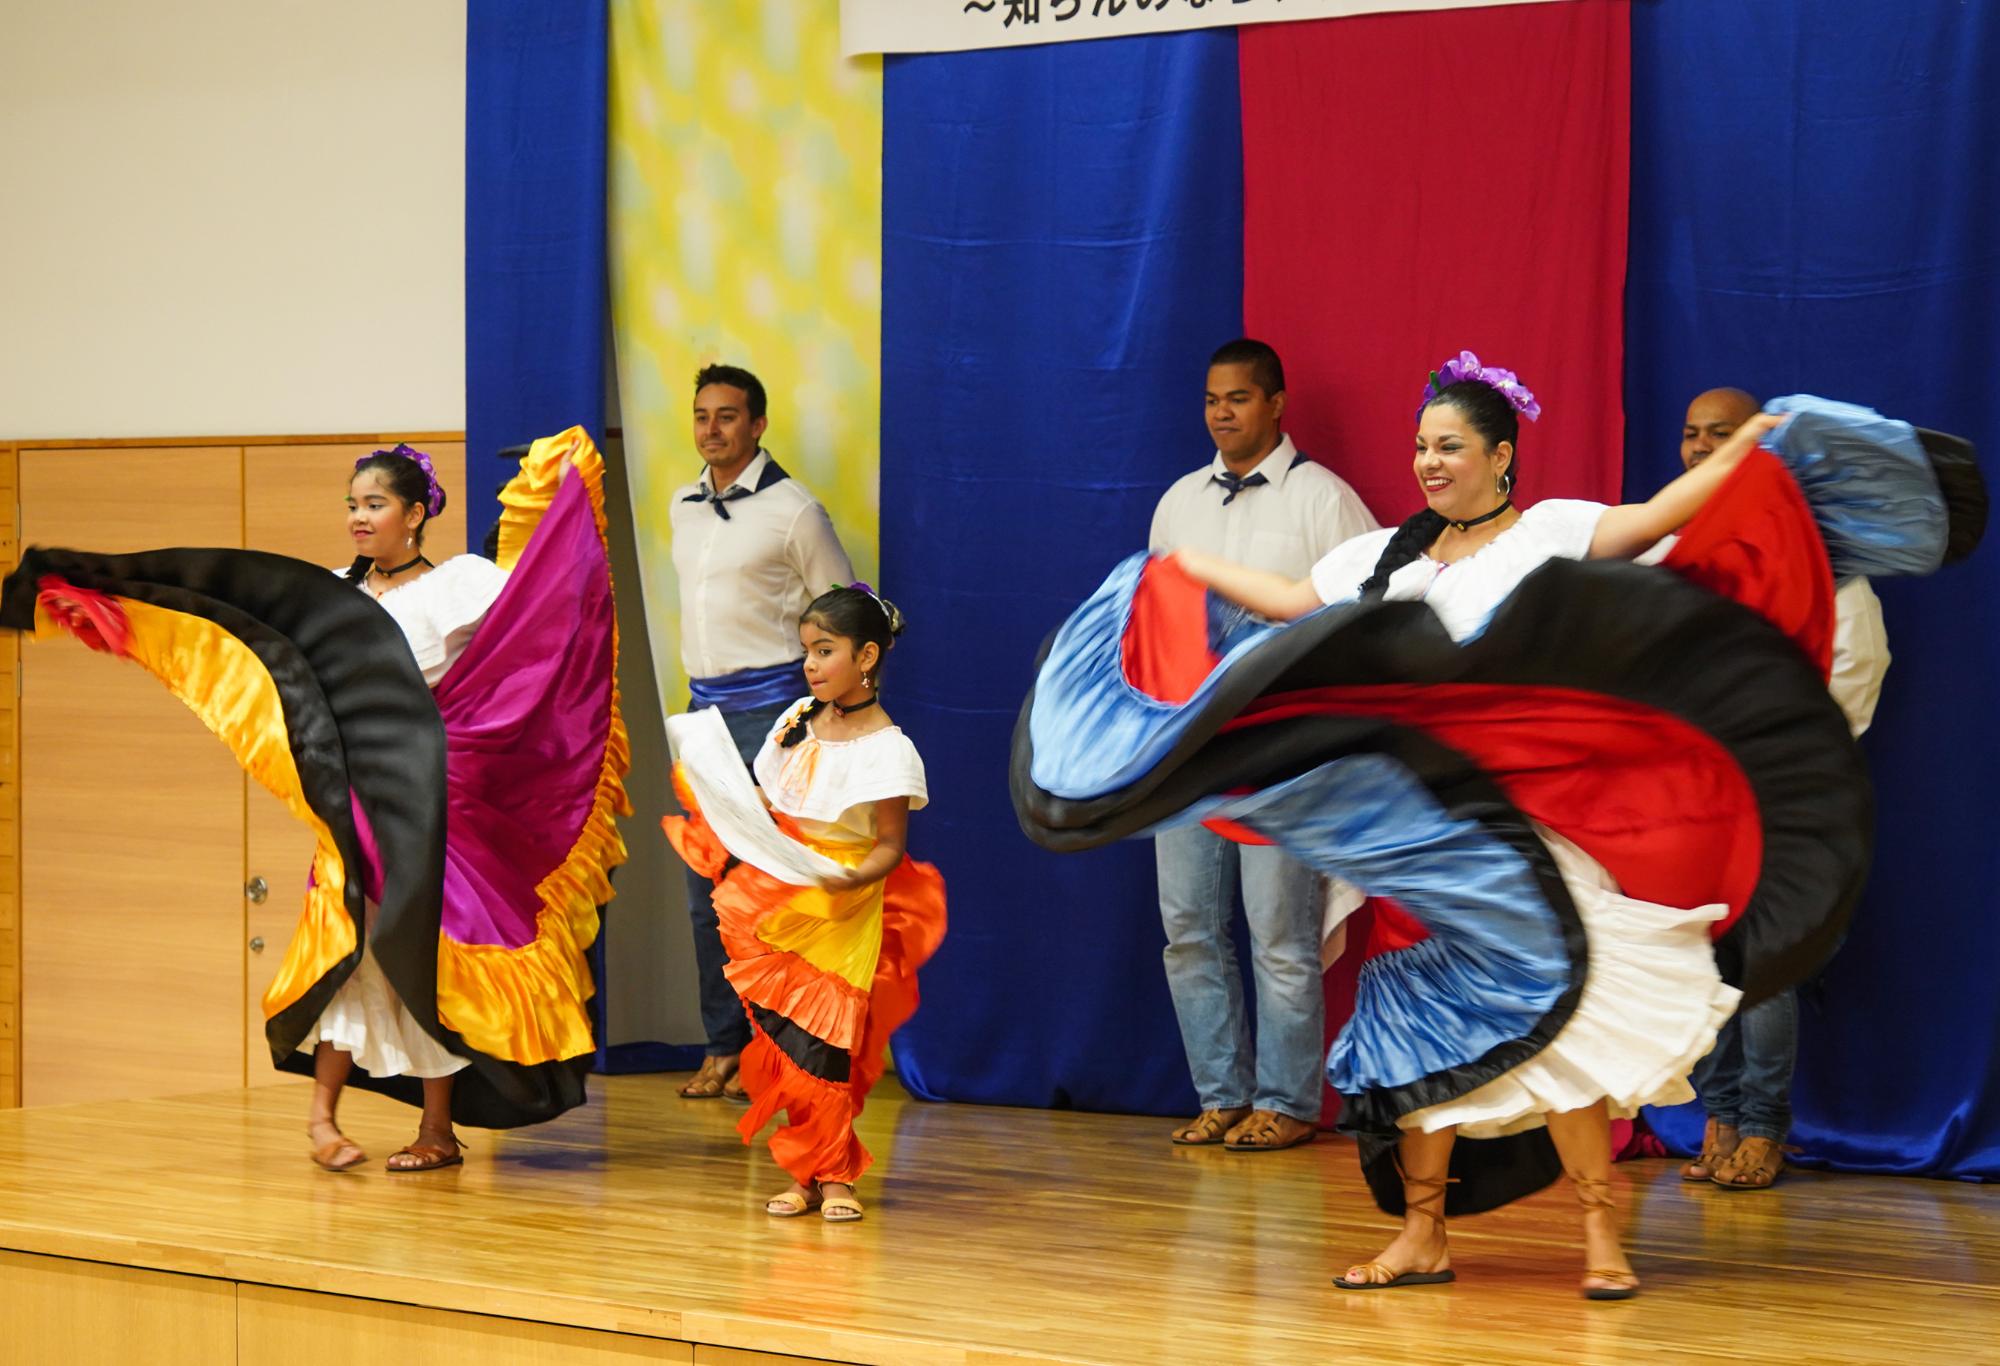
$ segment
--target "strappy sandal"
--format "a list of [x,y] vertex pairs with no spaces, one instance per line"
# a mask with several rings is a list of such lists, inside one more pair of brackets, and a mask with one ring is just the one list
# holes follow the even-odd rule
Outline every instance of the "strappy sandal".
[[816,1183],[808,1194],[795,1190],[788,1190],[768,1200],[765,1205],[765,1210],[768,1215],[779,1218],[793,1218],[802,1216],[821,1207],[823,1197]]
[[[359,1145],[336,1129],[336,1137],[315,1148],[311,1155],[313,1162],[324,1170],[335,1172],[349,1171],[367,1161],[367,1155]],[[336,1160],[345,1151],[351,1150],[353,1156],[344,1161]]]
[[1799,1148],[1780,1144],[1774,1140],[1754,1135],[1743,1139],[1733,1154],[1714,1171],[1711,1182],[1726,1191],[1768,1190],[1785,1170],[1787,1155],[1799,1152]]
[[[1335,1286],[1352,1292],[1449,1283],[1456,1280],[1455,1270],[1448,1268],[1432,1271],[1396,1271],[1380,1261],[1372,1260],[1351,1267],[1342,1276],[1332,1279]],[[1397,1171],[1405,1188],[1406,1210],[1420,1214],[1434,1221],[1442,1231],[1446,1222],[1442,1209],[1448,1185],[1456,1183],[1456,1178],[1415,1178],[1403,1173],[1399,1156],[1396,1160]],[[1410,1199],[1407,1192],[1412,1187],[1427,1193],[1418,1199]],[[1361,1272],[1367,1279],[1357,1282],[1347,1278]]]
[[853,1195],[826,1194],[822,1188],[821,1218],[827,1223],[843,1223],[860,1221],[864,1215],[863,1207]]
[[1710,1118],[1705,1125],[1702,1148],[1698,1156],[1683,1165],[1680,1170],[1680,1177],[1685,1183],[1700,1183],[1710,1181],[1721,1166],[1738,1148],[1740,1141],[1736,1127]]
[[[418,1139],[391,1155],[386,1170],[396,1174],[431,1171],[462,1164],[462,1151],[467,1146],[454,1135],[449,1136],[444,1144],[425,1142],[421,1130]],[[416,1157],[418,1161],[413,1164],[397,1165],[393,1159],[404,1156]]]
[[[1610,1281],[1611,1285],[1581,1287],[1584,1299],[1596,1301],[1615,1301],[1633,1298],[1638,1292],[1639,1280],[1636,1274],[1628,1269],[1593,1269],[1584,1272],[1585,1280]],[[1615,1212],[1615,1201],[1611,1194],[1609,1180],[1567,1173],[1580,1204],[1586,1211],[1599,1209]]]
[[1253,1112],[1249,1106],[1226,1109],[1205,1109],[1198,1117],[1177,1129],[1171,1135],[1171,1142],[1178,1146],[1208,1146],[1225,1143],[1228,1131],[1252,1116]]
[[[1246,1120],[1231,1129],[1225,1137],[1224,1148],[1231,1152],[1275,1152],[1312,1142],[1317,1135],[1316,1125],[1273,1111],[1257,1110]],[[1286,1126],[1291,1126],[1289,1133],[1281,1134]]]
[[679,1097],[689,1099],[712,1099],[725,1096],[738,1071],[739,1063],[736,1057],[707,1056],[693,1076],[676,1091]]

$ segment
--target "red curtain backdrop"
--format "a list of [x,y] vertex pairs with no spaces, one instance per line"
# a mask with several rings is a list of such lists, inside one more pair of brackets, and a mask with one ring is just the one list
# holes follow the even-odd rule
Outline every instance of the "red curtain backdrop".
[[1420,506],[1410,469],[1415,413],[1428,370],[1463,348],[1517,372],[1544,405],[1541,421],[1523,427],[1521,502],[1549,496],[1616,501],[1623,468],[1623,295],[1627,238],[1629,119],[1629,9],[1624,0],[1572,2],[1372,16],[1241,29],[1239,42],[1245,189],[1245,322],[1248,333],[1273,343],[1285,360],[1290,399],[1286,425],[1302,449],[1348,478],[1384,525],[1397,522]]

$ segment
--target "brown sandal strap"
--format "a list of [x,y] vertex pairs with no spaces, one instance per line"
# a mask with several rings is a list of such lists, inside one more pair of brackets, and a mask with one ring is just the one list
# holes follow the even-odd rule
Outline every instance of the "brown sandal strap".
[[[1459,1183],[1459,1177],[1418,1177],[1410,1175],[1403,1166],[1399,1151],[1394,1156],[1395,1169],[1405,1189],[1405,1210],[1421,1214],[1443,1227],[1447,1221],[1441,1207],[1446,1203],[1448,1185]],[[1411,1199],[1407,1191],[1413,1187],[1424,1193],[1420,1199]]]
[[1237,1121],[1230,1121],[1224,1116],[1233,1112],[1218,1110],[1204,1110],[1201,1114],[1178,1129],[1172,1137],[1185,1144],[1207,1143],[1222,1138]]
[[1611,1193],[1611,1183],[1608,1179],[1583,1176],[1573,1172],[1565,1172],[1572,1184],[1579,1202],[1586,1210],[1597,1209],[1616,1210],[1616,1202]]

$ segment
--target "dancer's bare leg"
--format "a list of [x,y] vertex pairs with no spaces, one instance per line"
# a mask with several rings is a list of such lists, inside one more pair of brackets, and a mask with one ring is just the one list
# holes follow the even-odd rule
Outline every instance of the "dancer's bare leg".
[[337,1121],[338,1102],[352,1066],[352,1055],[336,1049],[330,1042],[320,1041],[314,1050],[314,1085],[309,1107],[308,1133],[318,1161],[331,1168],[346,1168],[365,1160],[365,1152],[340,1131]]
[[1566,1171],[1583,1205],[1583,1240],[1587,1272],[1608,1272],[1612,1275],[1586,1275],[1582,1283],[1583,1290],[1615,1291],[1636,1289],[1637,1283],[1622,1247],[1618,1219],[1610,1194],[1611,1155],[1607,1104],[1603,1100],[1587,1108],[1547,1115],[1547,1125]]
[[1400,1233],[1372,1262],[1350,1268],[1341,1279],[1355,1285],[1380,1283],[1409,1272],[1441,1272],[1451,1267],[1442,1205],[1445,1185],[1456,1129],[1448,1128],[1429,1133],[1406,1129],[1399,1138],[1398,1157],[1403,1177],[1406,1208]]

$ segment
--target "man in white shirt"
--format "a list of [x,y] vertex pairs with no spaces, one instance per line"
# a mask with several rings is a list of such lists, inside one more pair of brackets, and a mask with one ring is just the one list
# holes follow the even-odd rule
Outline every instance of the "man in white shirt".
[[[1273,847],[1237,845],[1199,826],[1156,836],[1156,865],[1166,934],[1165,967],[1202,1113],[1171,1135],[1177,1145],[1223,1144],[1233,1151],[1272,1151],[1310,1141],[1317,1131],[1322,1089],[1324,1008],[1320,947],[1322,909],[1317,876]],[[1266,343],[1242,338],[1217,349],[1206,372],[1206,422],[1217,449],[1212,461],[1175,482],[1160,501],[1152,523],[1149,546],[1156,555],[1191,547],[1242,564],[1302,579],[1333,546],[1378,526],[1354,491],[1334,473],[1302,455],[1280,429],[1287,399],[1280,358]],[[1251,942],[1258,1026],[1253,1057],[1231,927],[1239,885]]]
[[[1797,1052],[1797,995],[1789,990],[1738,1013],[1719,1034],[1714,1050],[1698,1065],[1692,1077],[1708,1117],[1701,1154],[1681,1168],[1684,1181],[1709,1181],[1732,1190],[1767,1189],[1782,1171],[1791,1122],[1789,1090]],[[1870,725],[1889,660],[1881,607],[1866,578],[1856,576],[1838,585],[1835,598],[1836,624],[1829,688],[1857,739]],[[1692,400],[1685,416],[1680,452],[1685,468],[1693,469],[1761,408],[1756,398],[1738,388],[1709,389]]]
[[[697,374],[693,416],[694,443],[706,467],[698,480],[675,491],[670,509],[673,561],[678,581],[682,659],[691,684],[691,709],[719,708],[747,766],[787,706],[805,694],[798,617],[816,596],[855,576],[824,507],[760,447],[767,425],[765,388],[753,373],[738,367],[712,364]],[[679,1093],[688,1098],[744,1097],[734,1073],[751,1032],[743,1006],[722,972],[726,963],[708,882],[689,871],[688,887],[707,1055],[701,1069]]]

